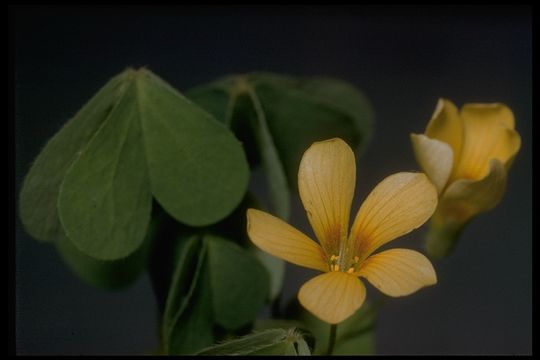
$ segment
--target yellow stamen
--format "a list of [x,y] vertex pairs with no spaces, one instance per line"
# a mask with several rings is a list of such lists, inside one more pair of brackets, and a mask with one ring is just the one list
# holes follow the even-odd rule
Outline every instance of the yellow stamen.
[[348,269],[347,272],[347,273],[352,274],[354,272],[354,268],[352,267]]
[[357,263],[359,262],[359,257],[357,256],[354,257],[354,262]]

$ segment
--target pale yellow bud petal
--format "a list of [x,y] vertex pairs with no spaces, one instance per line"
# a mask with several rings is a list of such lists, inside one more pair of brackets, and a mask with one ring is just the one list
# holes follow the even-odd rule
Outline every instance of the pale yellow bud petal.
[[415,156],[419,165],[437,188],[437,189],[440,194],[445,187],[452,171],[454,159],[452,148],[448,144],[436,139],[431,139],[424,135],[411,134],[411,139]]

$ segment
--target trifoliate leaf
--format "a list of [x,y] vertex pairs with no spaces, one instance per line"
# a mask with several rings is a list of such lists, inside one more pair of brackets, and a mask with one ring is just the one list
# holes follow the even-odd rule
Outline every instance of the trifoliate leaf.
[[95,259],[114,260],[130,256],[142,243],[150,216],[152,196],[177,221],[193,226],[209,225],[223,219],[239,204],[246,190],[249,175],[247,163],[240,143],[227,128],[149,71],[129,69],[109,82],[47,145],[39,155],[26,178],[21,192],[20,205],[21,218],[27,229],[35,238],[52,241],[66,236],[79,251]]

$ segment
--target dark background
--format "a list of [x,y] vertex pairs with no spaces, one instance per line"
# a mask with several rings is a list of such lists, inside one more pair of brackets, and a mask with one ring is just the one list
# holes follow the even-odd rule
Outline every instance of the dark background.
[[[532,350],[532,137],[532,76],[531,11],[529,7],[211,7],[67,8],[10,8],[11,36],[15,58],[15,197],[30,164],[45,143],[109,78],[130,66],[146,66],[181,91],[225,74],[261,70],[301,76],[324,75],[339,77],[363,89],[373,104],[376,114],[375,132],[369,148],[359,160],[354,213],[369,191],[384,177],[398,171],[418,170],[409,141],[409,132],[423,132],[439,97],[449,98],[459,106],[466,102],[503,102],[513,109],[523,144],[511,171],[506,195],[497,208],[479,217],[466,229],[454,254],[434,264],[440,283],[408,297],[387,299],[378,319],[376,346],[378,354],[530,354]],[[158,345],[156,304],[146,274],[130,288],[114,292],[99,291],[74,277],[52,246],[34,241],[23,231],[16,214],[15,319],[16,351],[20,354],[150,354]],[[312,273],[296,266],[288,266],[285,295],[290,298]],[[293,198],[292,224],[312,235],[299,200]],[[424,228],[392,245],[420,249]],[[368,299],[381,296],[369,286]],[[252,187],[261,187],[255,175]]]

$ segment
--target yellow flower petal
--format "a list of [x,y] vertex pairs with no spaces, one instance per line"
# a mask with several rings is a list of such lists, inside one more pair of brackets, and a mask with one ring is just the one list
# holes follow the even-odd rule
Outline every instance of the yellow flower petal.
[[317,243],[298,230],[278,218],[259,210],[253,209],[248,209],[247,214],[247,230],[249,237],[253,243],[263,250],[270,254],[295,264],[309,268],[322,271],[328,271],[329,269],[323,250]]
[[452,148],[448,144],[436,139],[431,139],[424,135],[411,134],[411,139],[416,159],[422,169],[434,184],[437,188],[438,192],[441,193],[447,183],[453,167],[453,153]]
[[408,295],[426,286],[432,285],[437,283],[437,279],[435,271],[430,261],[423,255],[419,252],[407,249],[392,249],[370,256],[360,267],[359,275],[366,278],[371,284],[387,295],[395,297]]
[[356,167],[354,154],[349,146],[342,140],[338,138],[315,143],[304,153],[300,165],[298,179],[299,193],[309,220],[317,238],[328,255],[338,254],[340,244],[345,242],[347,235],[350,213],[350,209],[354,192]]
[[364,303],[366,292],[365,287],[357,277],[353,275],[337,271],[323,274],[315,277],[304,284],[299,291],[298,298],[300,302],[306,309],[325,322],[332,324],[336,324],[341,322],[353,314]]
[[463,139],[463,124],[456,107],[452,102],[446,99],[439,99],[436,109],[430,121],[427,126],[425,133],[429,138],[436,139],[449,144],[453,151],[454,159],[459,158],[461,151]]
[[519,134],[514,129],[514,118],[510,109],[502,104],[468,104],[462,107],[461,113],[464,123],[465,132],[463,146],[461,156],[455,172],[452,176],[451,181],[464,178],[467,179],[478,180],[484,177],[488,172],[490,159],[498,159],[508,168],[510,164],[520,147],[521,141]]
[[473,119],[483,118],[487,121],[491,122],[495,122],[511,129],[515,129],[515,119],[512,110],[504,104],[500,103],[468,103],[463,106],[460,112],[463,119],[466,122],[468,118],[475,118]]
[[357,215],[351,230],[350,241],[356,249],[356,253],[360,260],[364,259],[380,246],[421,226],[433,213],[437,205],[437,190],[424,173],[413,173],[403,172],[389,176],[379,183],[363,203]]
[[434,220],[439,221],[447,221],[463,223],[467,221],[473,216],[477,214],[491,209],[497,205],[504,195],[507,181],[507,172],[501,161],[494,159],[490,161],[490,166],[488,174],[482,180],[458,180],[454,182],[446,189],[441,198],[439,208],[434,216]]

